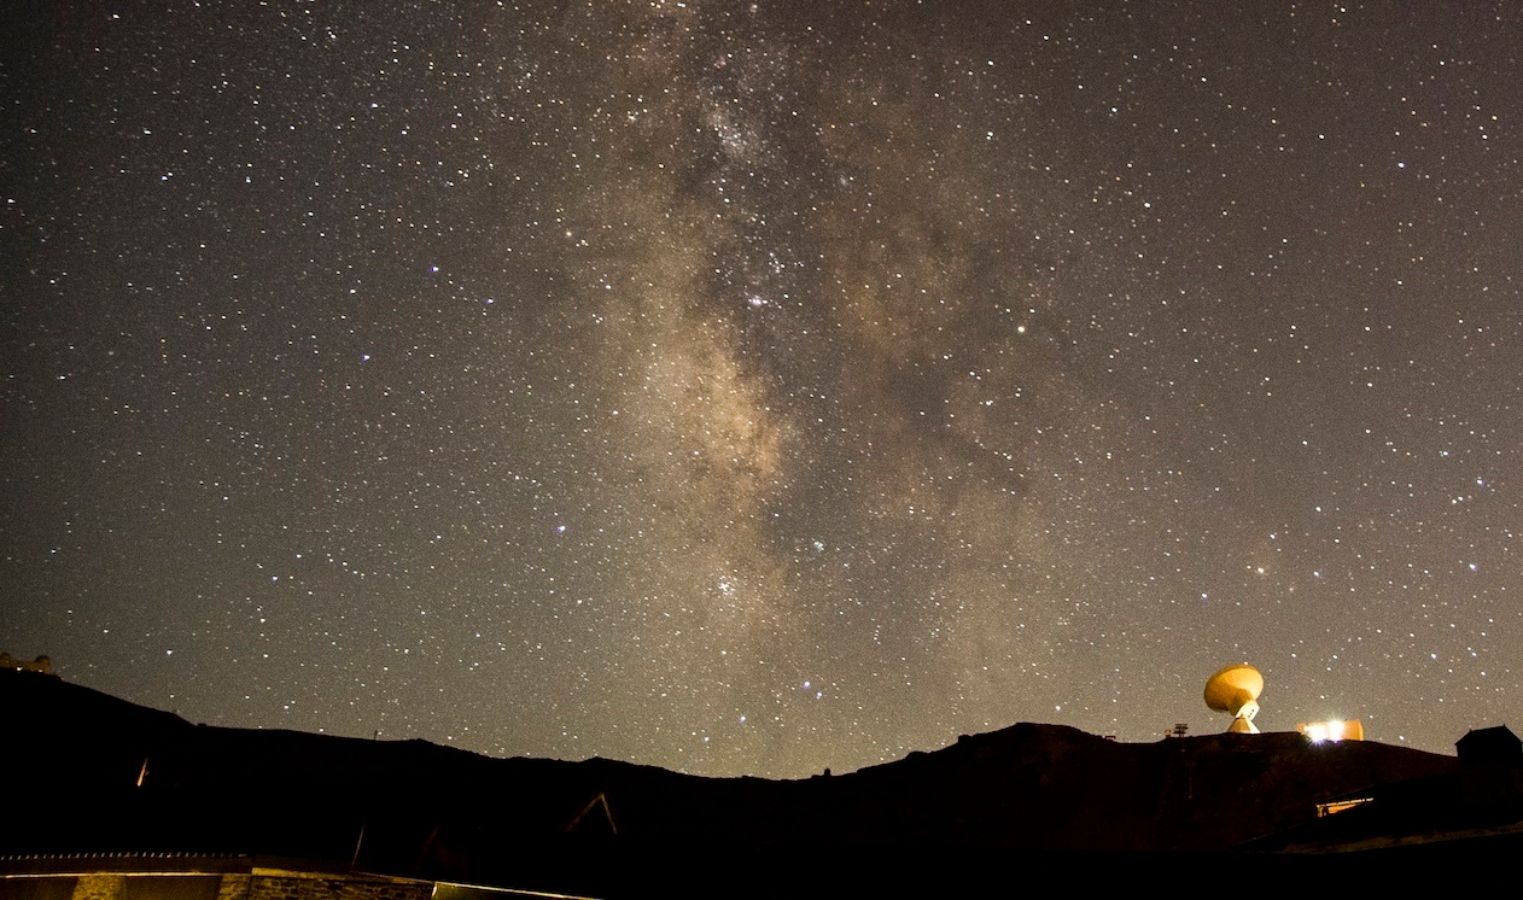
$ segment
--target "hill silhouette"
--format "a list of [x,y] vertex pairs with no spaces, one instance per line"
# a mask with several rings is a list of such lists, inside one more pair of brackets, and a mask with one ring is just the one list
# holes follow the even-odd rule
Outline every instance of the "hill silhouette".
[[748,861],[812,854],[859,860],[903,853],[1189,855],[1220,853],[1313,822],[1318,802],[1400,782],[1455,775],[1455,758],[1371,742],[1313,745],[1297,734],[1215,735],[1120,744],[1061,725],[1024,724],[960,739],[943,749],[841,775],[789,781],[701,777],[611,760],[496,759],[420,741],[375,741],[274,730],[251,730],[198,725],[45,675],[0,670],[0,704],[13,726],[3,746],[13,812],[0,825],[0,853],[164,851],[259,854],[348,861],[368,871],[600,891],[628,876],[630,864],[677,856]]

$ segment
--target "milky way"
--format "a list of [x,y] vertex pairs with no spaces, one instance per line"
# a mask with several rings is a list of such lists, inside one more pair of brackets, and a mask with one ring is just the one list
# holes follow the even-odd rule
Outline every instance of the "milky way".
[[63,677],[208,723],[429,739],[491,754],[622,758],[700,773],[790,775],[856,768],[1025,719],[1150,741],[1175,722],[1219,731],[1199,692],[1216,667],[1246,658],[1266,673],[1261,728],[1338,715],[1363,717],[1370,738],[1445,751],[1466,728],[1519,718],[1523,632],[1518,545],[1523,382],[1523,138],[1518,131],[1523,13],[1510,4],[596,4],[222,4],[36,5],[5,41],[0,386],[0,646],[18,655],[50,654]]

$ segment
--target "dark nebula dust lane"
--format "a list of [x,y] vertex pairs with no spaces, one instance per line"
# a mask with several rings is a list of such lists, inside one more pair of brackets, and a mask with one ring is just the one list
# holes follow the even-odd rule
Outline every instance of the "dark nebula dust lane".
[[0,258],[0,646],[20,656],[49,653],[63,677],[203,722],[429,739],[491,754],[621,758],[706,774],[800,775],[867,765],[1025,719],[1148,741],[1176,722],[1224,729],[1200,701],[1206,675],[1243,658],[1265,672],[1260,728],[1357,715],[1371,738],[1443,751],[1468,727],[1518,719],[1523,445],[1522,13],[1512,5],[1101,3],[697,3],[231,4],[31,5],[0,57]]

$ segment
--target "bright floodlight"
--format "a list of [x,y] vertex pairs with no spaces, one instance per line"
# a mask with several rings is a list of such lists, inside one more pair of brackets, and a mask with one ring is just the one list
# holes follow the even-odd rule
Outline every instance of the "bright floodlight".
[[1254,667],[1246,663],[1226,666],[1210,678],[1205,686],[1204,699],[1209,708],[1232,715],[1233,720],[1227,732],[1255,734],[1259,732],[1253,721],[1259,710],[1258,698],[1264,687],[1263,675]]
[[1298,724],[1297,729],[1313,743],[1336,742],[1347,740],[1360,741],[1364,740],[1364,732],[1361,720],[1332,720]]

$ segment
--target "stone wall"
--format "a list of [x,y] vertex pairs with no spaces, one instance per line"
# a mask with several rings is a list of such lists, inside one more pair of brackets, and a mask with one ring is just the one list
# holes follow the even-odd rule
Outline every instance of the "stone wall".
[[119,874],[88,874],[77,877],[73,894],[73,900],[120,900],[124,895],[124,876]]
[[[212,883],[216,883],[215,900],[429,900],[434,891],[434,882],[360,875],[257,870],[251,873],[191,874],[180,876],[165,874],[92,873],[45,876],[29,879],[32,888],[43,888],[40,896],[61,896],[76,900],[133,900],[144,895],[212,897]],[[0,878],[0,896],[5,895],[4,880]]]
[[427,900],[433,893],[433,882],[399,881],[354,875],[329,876],[300,873],[262,874],[256,872],[250,879],[246,900]]

